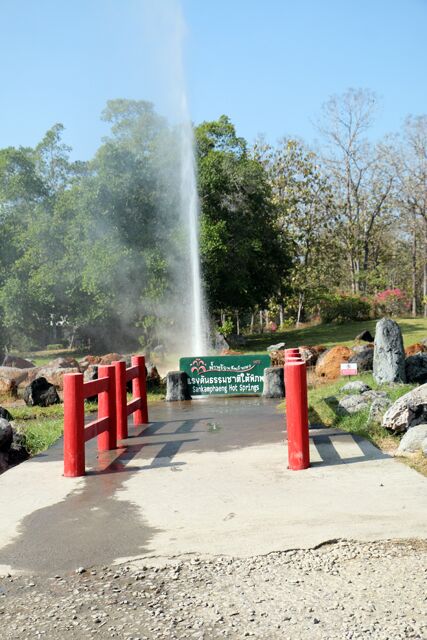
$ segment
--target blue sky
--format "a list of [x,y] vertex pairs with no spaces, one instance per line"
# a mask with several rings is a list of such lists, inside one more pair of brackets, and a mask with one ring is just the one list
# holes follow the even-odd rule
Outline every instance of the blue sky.
[[[310,142],[316,137],[315,123],[322,105],[331,94],[344,92],[349,86],[373,89],[380,96],[380,108],[373,136],[396,130],[407,114],[427,113],[426,50],[427,0],[184,0],[181,4],[187,27],[185,42],[185,71],[192,119],[196,122],[216,118],[223,113],[230,116],[239,133],[251,141],[261,132],[272,142],[284,134],[296,135]],[[0,118],[0,145],[35,145],[52,124],[60,121],[66,126],[65,141],[74,148],[73,157],[84,159],[92,156],[106,130],[99,117],[107,99],[119,97],[152,100],[165,115],[174,115],[170,99],[174,77],[176,51],[170,44],[177,0],[0,0],[0,58],[1,80]]]

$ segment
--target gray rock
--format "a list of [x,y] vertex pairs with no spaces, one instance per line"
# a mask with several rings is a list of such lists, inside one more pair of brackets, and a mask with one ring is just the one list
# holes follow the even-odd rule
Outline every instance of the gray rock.
[[415,452],[419,451],[422,447],[423,442],[427,437],[427,423],[423,423],[412,427],[408,429],[401,439],[399,446],[397,450],[397,454]]
[[385,413],[392,403],[388,397],[378,397],[374,399],[371,405],[368,419],[368,423],[380,423]]
[[383,416],[382,425],[384,428],[397,433],[403,433],[410,427],[427,421],[427,383],[410,391],[396,400]]
[[393,320],[389,318],[383,318],[377,323],[376,329],[373,364],[373,373],[375,381],[380,384],[398,382],[406,382],[405,363],[405,356],[401,331],[399,325]]
[[374,349],[369,346],[364,346],[360,348],[356,347],[353,349],[357,352],[349,358],[348,363],[357,363],[359,372],[366,371],[372,371],[373,367]]
[[405,370],[407,382],[423,384],[423,383],[427,382],[427,353],[417,353],[417,354],[407,357],[405,363]]
[[341,388],[341,392],[346,393],[352,392],[353,393],[363,393],[371,389],[371,387],[362,381],[356,380],[354,381],[349,382],[342,387]]
[[13,439],[13,432],[12,428],[10,424],[6,419],[0,418],[0,452],[8,452],[12,443]]
[[166,379],[166,401],[178,401],[191,400],[191,397],[188,386],[188,377],[186,373],[179,371],[168,372]]
[[268,352],[273,351],[277,351],[285,348],[285,343],[283,342],[275,344],[274,344],[267,347],[267,350]]
[[376,401],[374,400],[382,398],[386,398],[388,397],[386,392],[384,391],[372,390],[371,389],[364,392],[363,391],[363,396],[364,400],[371,402]]
[[423,441],[421,447],[423,455],[427,457],[427,436]]
[[338,410],[342,413],[347,414],[351,414],[356,413],[370,407],[367,401],[363,399],[363,395],[357,394],[359,395],[349,395],[344,397],[339,401],[338,406]]
[[[220,333],[219,332],[215,332],[214,341],[214,347],[215,351],[219,353],[225,350],[229,350],[229,345],[227,341],[224,336]],[[199,354],[202,355],[204,354]]]
[[284,371],[283,367],[271,367],[264,369],[264,377],[263,396],[267,398],[283,398],[285,394],[284,383]]

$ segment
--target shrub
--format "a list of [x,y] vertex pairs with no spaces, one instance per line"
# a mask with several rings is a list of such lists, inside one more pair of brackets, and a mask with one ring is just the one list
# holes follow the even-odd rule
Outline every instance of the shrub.
[[323,296],[320,302],[320,317],[322,322],[327,323],[334,322],[339,323],[343,323],[347,321],[358,320],[364,320],[369,319],[371,312],[371,303],[367,299],[355,294],[331,294]]
[[383,315],[398,316],[403,315],[410,310],[410,303],[405,292],[398,288],[393,289],[387,289],[376,294],[374,301],[375,306],[380,314]]
[[62,344],[50,344],[46,345],[46,350],[50,351],[54,351],[61,350],[64,348]]
[[233,333],[233,327],[234,329],[233,321],[230,319],[226,319],[222,325],[218,328],[218,332],[221,334],[226,338]]

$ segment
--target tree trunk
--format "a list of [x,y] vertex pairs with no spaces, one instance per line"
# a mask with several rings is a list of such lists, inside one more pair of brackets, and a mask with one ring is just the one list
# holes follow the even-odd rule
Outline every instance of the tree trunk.
[[424,255],[423,278],[423,297],[424,313],[424,317],[427,317],[427,218],[424,218]]
[[261,310],[259,311],[260,329],[260,333],[263,333],[263,311]]
[[236,332],[239,337],[240,334],[240,324],[239,311],[236,310],[235,312],[236,320]]
[[269,327],[269,312],[267,309],[265,312],[265,324],[267,330]]
[[253,334],[254,332],[254,327],[255,315],[252,311],[251,315],[250,328],[250,333]]
[[280,327],[283,327],[284,321],[284,312],[283,305],[281,302],[279,305],[279,321]]
[[302,293],[299,294],[298,309],[296,322],[296,326],[299,326],[301,321],[301,317],[303,308],[304,294]]
[[416,224],[416,220],[414,215],[413,226],[412,257],[412,316],[416,317],[417,308],[416,299],[417,277],[417,245]]

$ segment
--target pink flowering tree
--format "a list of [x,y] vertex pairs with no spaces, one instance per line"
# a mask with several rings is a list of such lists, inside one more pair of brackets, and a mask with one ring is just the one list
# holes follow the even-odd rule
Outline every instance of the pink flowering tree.
[[374,301],[376,307],[379,313],[383,315],[398,316],[404,315],[410,311],[410,302],[405,292],[398,288],[393,289],[387,289],[376,294]]

